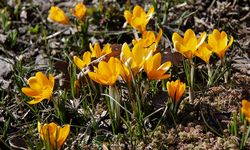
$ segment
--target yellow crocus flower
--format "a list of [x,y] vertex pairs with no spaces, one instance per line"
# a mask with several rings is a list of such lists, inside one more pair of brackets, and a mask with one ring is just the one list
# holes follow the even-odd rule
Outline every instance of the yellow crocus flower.
[[96,82],[103,85],[113,85],[115,83],[119,76],[121,72],[121,63],[119,59],[112,57],[111,57],[108,62],[103,61],[99,62],[98,67],[99,68],[95,68],[95,72],[88,72],[89,77]]
[[143,43],[139,42],[140,43],[135,44],[131,51],[127,43],[124,43],[122,47],[122,52],[121,50],[120,58],[121,62],[125,64],[127,63],[130,68],[132,71],[134,76],[141,70],[146,60],[147,59],[148,59],[151,54],[152,56],[152,51],[148,49],[144,48]]
[[156,37],[153,31],[144,31],[142,35],[142,38],[137,40],[134,40],[132,41],[133,45],[138,44],[136,43],[142,42],[144,47],[149,49],[153,51],[154,52],[155,52],[159,42],[162,36],[162,32],[163,34],[161,27],[158,34]]
[[[52,150],[54,149],[59,150],[61,148],[65,141],[70,131],[70,125],[68,124],[64,125],[64,127],[59,126],[54,123],[54,122],[48,124],[44,124],[42,125],[39,121],[38,124],[38,131],[40,135],[40,136],[44,142],[45,145],[47,140],[49,140],[50,145],[50,149]],[[46,138],[48,137],[49,139]],[[47,135],[48,134],[50,135]]]
[[186,58],[191,59],[195,54],[197,50],[202,44],[205,40],[206,36],[206,32],[203,32],[199,38],[200,39],[197,39],[195,33],[190,29],[188,29],[184,34],[184,38],[182,38],[179,34],[175,32],[172,37],[173,44],[177,51],[184,55]]
[[186,88],[186,84],[181,82],[180,80],[176,80],[176,81],[167,82],[167,90],[169,94],[169,95],[172,99],[174,102],[178,102],[181,98],[184,93]]
[[228,43],[228,38],[226,33],[224,31],[220,32],[216,29],[214,29],[212,33],[208,35],[208,45],[210,46],[212,51],[217,54],[217,56],[221,59],[223,59],[225,55],[226,50],[232,45],[234,39],[231,35],[230,37],[230,41]]
[[144,65],[144,70],[147,74],[147,77],[151,80],[157,80],[166,79],[170,77],[172,75],[168,74],[165,74],[169,69],[171,67],[171,63],[172,62],[168,61],[161,65],[161,53],[158,53],[153,56],[150,56],[149,59],[147,59]]
[[124,10],[124,16],[126,20],[134,29],[138,30],[142,33],[146,30],[146,26],[151,18],[152,18],[154,12],[154,8],[152,5],[149,9],[147,13],[147,15],[144,11],[143,8],[137,5],[134,8],[132,14],[131,12],[126,10],[125,12]]
[[242,106],[241,110],[244,115],[245,115],[246,119],[250,122],[250,102],[249,101],[244,99],[243,101],[242,99]]
[[66,25],[70,24],[69,18],[67,16],[64,12],[63,10],[56,6],[52,6],[50,9],[48,18],[53,21],[61,24]]
[[209,46],[204,42],[198,49],[195,53],[196,56],[200,58],[207,63],[209,63],[210,57],[212,55],[212,51],[208,49]]
[[90,42],[89,46],[92,53],[91,56],[92,57],[98,58],[104,55],[111,53],[112,51],[110,44],[106,44],[103,48],[102,50],[99,44],[100,43],[95,43],[94,46],[94,48]]
[[75,6],[74,11],[72,8],[71,12],[78,20],[82,20],[86,14],[86,10],[87,10],[85,5],[83,3],[79,3]]
[[75,64],[76,64],[79,69],[82,69],[86,66],[91,62],[91,52],[88,51],[84,53],[82,58],[84,59],[81,59],[76,56],[73,57],[73,60]]
[[31,104],[35,104],[40,102],[44,99],[46,99],[50,100],[50,98],[52,95],[53,90],[54,86],[54,77],[51,73],[49,76],[49,80],[42,72],[37,72],[35,75],[35,76],[29,78],[27,82],[30,87],[24,87],[21,89],[24,94],[28,96],[35,98],[27,103]]

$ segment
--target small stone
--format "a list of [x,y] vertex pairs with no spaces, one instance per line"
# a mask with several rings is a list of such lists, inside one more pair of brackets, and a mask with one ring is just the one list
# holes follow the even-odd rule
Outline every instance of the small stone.
[[14,61],[11,59],[2,57],[1,55],[0,57],[0,77],[7,77],[12,70],[13,72],[13,67]]
[[49,60],[46,54],[39,54],[36,58],[35,62],[36,68],[47,67],[49,66]]

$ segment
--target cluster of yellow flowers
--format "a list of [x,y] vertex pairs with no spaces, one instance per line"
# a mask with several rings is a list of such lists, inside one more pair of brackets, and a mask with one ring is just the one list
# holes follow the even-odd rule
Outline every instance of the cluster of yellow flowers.
[[[35,98],[27,103],[31,104],[36,104],[40,102],[45,99],[50,100],[53,92],[54,84],[54,76],[50,73],[49,78],[45,77],[47,76],[41,72],[37,72],[34,76],[29,78],[27,82],[29,86],[30,87],[24,87],[21,89],[24,94],[33,98]],[[64,127],[61,127],[57,125],[53,122],[49,124],[47,124],[41,125],[39,121],[38,123],[38,131],[45,145],[48,141],[49,143],[49,149],[58,149],[62,146],[66,139],[69,133],[70,129],[70,125],[68,124],[64,125]],[[51,21],[64,25],[68,25],[71,23],[68,17],[64,12],[63,10],[56,6],[52,6],[49,12],[49,16],[48,17]],[[73,15],[74,16],[80,21],[82,21],[86,14],[86,7],[83,3],[79,3],[77,4],[76,4],[75,8],[70,10]],[[91,56],[98,57],[103,54],[97,50]],[[89,59],[89,63],[91,60],[89,56],[88,54],[89,53],[85,54],[84,58],[85,62],[88,57]],[[81,63],[76,63],[81,65],[77,67],[84,67],[85,65],[86,64],[82,65],[81,60],[75,60],[80,62]],[[95,45],[94,49],[98,49],[98,44],[97,46]]]
[[[52,6],[49,12],[49,16],[48,17],[51,21],[61,24],[66,25],[70,24],[70,21],[68,17],[64,12],[63,10],[56,6]],[[71,13],[79,20],[82,21],[86,14],[86,6],[82,3],[78,3],[75,7],[74,9],[71,9]]]
[[[40,102],[45,99],[46,99],[50,100],[53,92],[54,84],[54,76],[50,73],[49,78],[45,77],[47,76],[41,72],[37,72],[34,76],[29,78],[27,82],[30,87],[24,87],[21,89],[23,93],[30,97],[35,98],[27,103],[32,104],[36,104]],[[62,128],[54,123],[47,124],[41,125],[39,121],[38,124],[38,131],[41,137],[45,144],[49,141],[50,149],[60,149],[67,137],[69,133],[70,129],[70,125],[67,124]],[[47,133],[49,134],[47,137]]]
[[[147,74],[148,78],[151,80],[156,80],[169,78],[171,76],[165,74],[169,69],[171,65],[171,62],[167,62],[161,65],[161,54],[159,53],[153,55],[151,48],[145,48],[143,42],[138,42],[133,46],[132,51],[129,47],[127,43],[123,44],[120,56],[120,60],[112,56],[108,62],[103,61],[99,62],[98,67],[94,68],[94,72],[88,72],[89,77],[93,80],[100,84],[107,85],[113,85],[120,75],[125,82],[130,83],[132,76],[136,76],[137,73],[143,69]],[[102,51],[97,43],[94,48],[90,48],[92,53],[86,51],[83,55],[83,59],[81,59],[76,56],[73,58],[75,64],[81,69],[90,63],[91,57],[99,58],[99,57],[112,52],[110,48],[109,44],[105,45]]]
[[[148,48],[152,53],[156,51],[157,46],[162,36],[163,31],[160,29],[158,34],[156,38],[154,34],[152,31],[148,31],[147,32],[146,27],[149,21],[152,17],[154,12],[154,8],[152,5],[149,9],[147,13],[139,6],[137,4],[134,8],[132,13],[128,11],[124,11],[124,16],[126,20],[127,24],[128,23],[135,29],[142,33],[142,38],[138,40],[136,39],[135,38],[132,42],[134,46],[137,43],[141,43],[144,47],[148,47]],[[147,74],[149,79],[151,80],[155,80],[166,79],[170,77],[170,75],[165,73],[171,66],[171,62],[166,62],[161,65],[161,53],[158,53],[154,55],[149,53],[149,57],[145,57],[146,59],[145,63],[142,63],[144,70]],[[177,81],[168,82],[167,84],[167,88],[169,95],[172,99],[174,101],[179,101],[183,94],[184,94],[186,87],[185,83],[180,82],[180,80],[175,80]],[[121,58],[123,53],[126,54],[126,53],[127,52],[122,50],[121,56]],[[133,56],[136,58],[141,54],[137,54]],[[139,53],[144,53],[141,49]],[[133,67],[131,67],[132,69],[133,71]]]
[[78,58],[80,57],[74,56],[73,59],[74,63],[76,64],[79,69],[83,69],[85,67],[91,62],[91,58],[95,58],[93,59],[100,58],[102,56],[103,56],[112,52],[110,45],[111,44],[106,44],[103,48],[102,50],[99,44],[100,43],[95,43],[94,46],[94,48],[90,42],[89,46],[91,51],[90,52],[88,51],[83,54],[82,59]]
[[211,57],[212,52],[216,53],[219,58],[222,59],[224,58],[226,50],[231,46],[233,42],[233,38],[231,35],[230,40],[228,43],[228,38],[226,33],[224,31],[220,32],[216,29],[214,29],[212,33],[208,35],[208,43],[205,42],[206,36],[206,32],[203,32],[199,38],[197,40],[195,33],[190,29],[188,29],[185,33],[183,38],[177,33],[175,32],[172,37],[173,44],[177,51],[184,55],[186,58],[191,59],[195,56],[199,57],[207,63],[209,63],[210,55]]

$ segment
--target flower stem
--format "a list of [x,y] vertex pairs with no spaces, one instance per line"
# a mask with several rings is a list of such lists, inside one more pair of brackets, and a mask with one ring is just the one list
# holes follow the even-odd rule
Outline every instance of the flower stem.
[[117,122],[117,123],[119,122],[120,114],[120,106],[119,106],[121,99],[121,97],[117,88],[114,84],[113,86],[109,86],[109,95],[117,101],[118,102],[113,102],[115,101],[110,98],[110,105],[111,111],[114,116],[113,116]]
[[[225,57],[221,59],[221,65],[224,71],[225,68],[226,70],[226,57]],[[228,71],[225,71],[224,76],[224,83],[228,83]]]
[[192,102],[193,102],[194,96],[195,96],[194,93],[193,89],[194,81],[194,72],[195,68],[194,67],[194,63],[192,59],[190,59],[190,67],[191,65],[190,74],[190,79],[189,94],[189,101]]
[[212,81],[212,69],[210,64],[208,63],[207,62],[208,75],[208,79],[207,86],[210,86]]

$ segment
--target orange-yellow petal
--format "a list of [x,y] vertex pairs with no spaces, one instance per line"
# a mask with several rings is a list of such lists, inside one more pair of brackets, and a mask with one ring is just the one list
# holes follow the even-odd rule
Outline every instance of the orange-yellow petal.
[[31,77],[28,79],[28,83],[31,89],[33,89],[37,91],[42,91],[42,85],[40,84],[41,82],[35,77]]
[[44,98],[40,97],[41,98],[37,98],[32,100],[27,103],[31,104],[36,104],[42,101]]
[[41,72],[37,72],[35,76],[35,77],[41,86],[42,85],[49,85],[50,84],[48,78],[45,76],[47,75],[45,75]]
[[200,58],[207,63],[209,63],[210,56],[212,55],[212,51],[210,51],[205,43],[202,44],[204,45],[201,45],[195,53],[196,56]]
[[60,127],[58,131],[59,133],[58,132],[57,144],[58,148],[62,146],[64,143],[66,139],[69,134],[70,130],[70,125],[66,124],[66,125],[63,126],[65,127]]
[[74,62],[79,69],[80,69],[84,68],[85,64],[83,60],[82,60],[76,56],[74,56],[73,59]]
[[184,33],[184,37],[183,42],[186,48],[191,51],[193,52],[197,49],[196,47],[198,43],[197,44],[197,40],[194,32],[190,29],[189,29]]
[[24,94],[28,96],[32,96],[30,97],[35,96],[39,94],[40,94],[40,92],[36,90],[26,87],[24,87],[21,89]]

